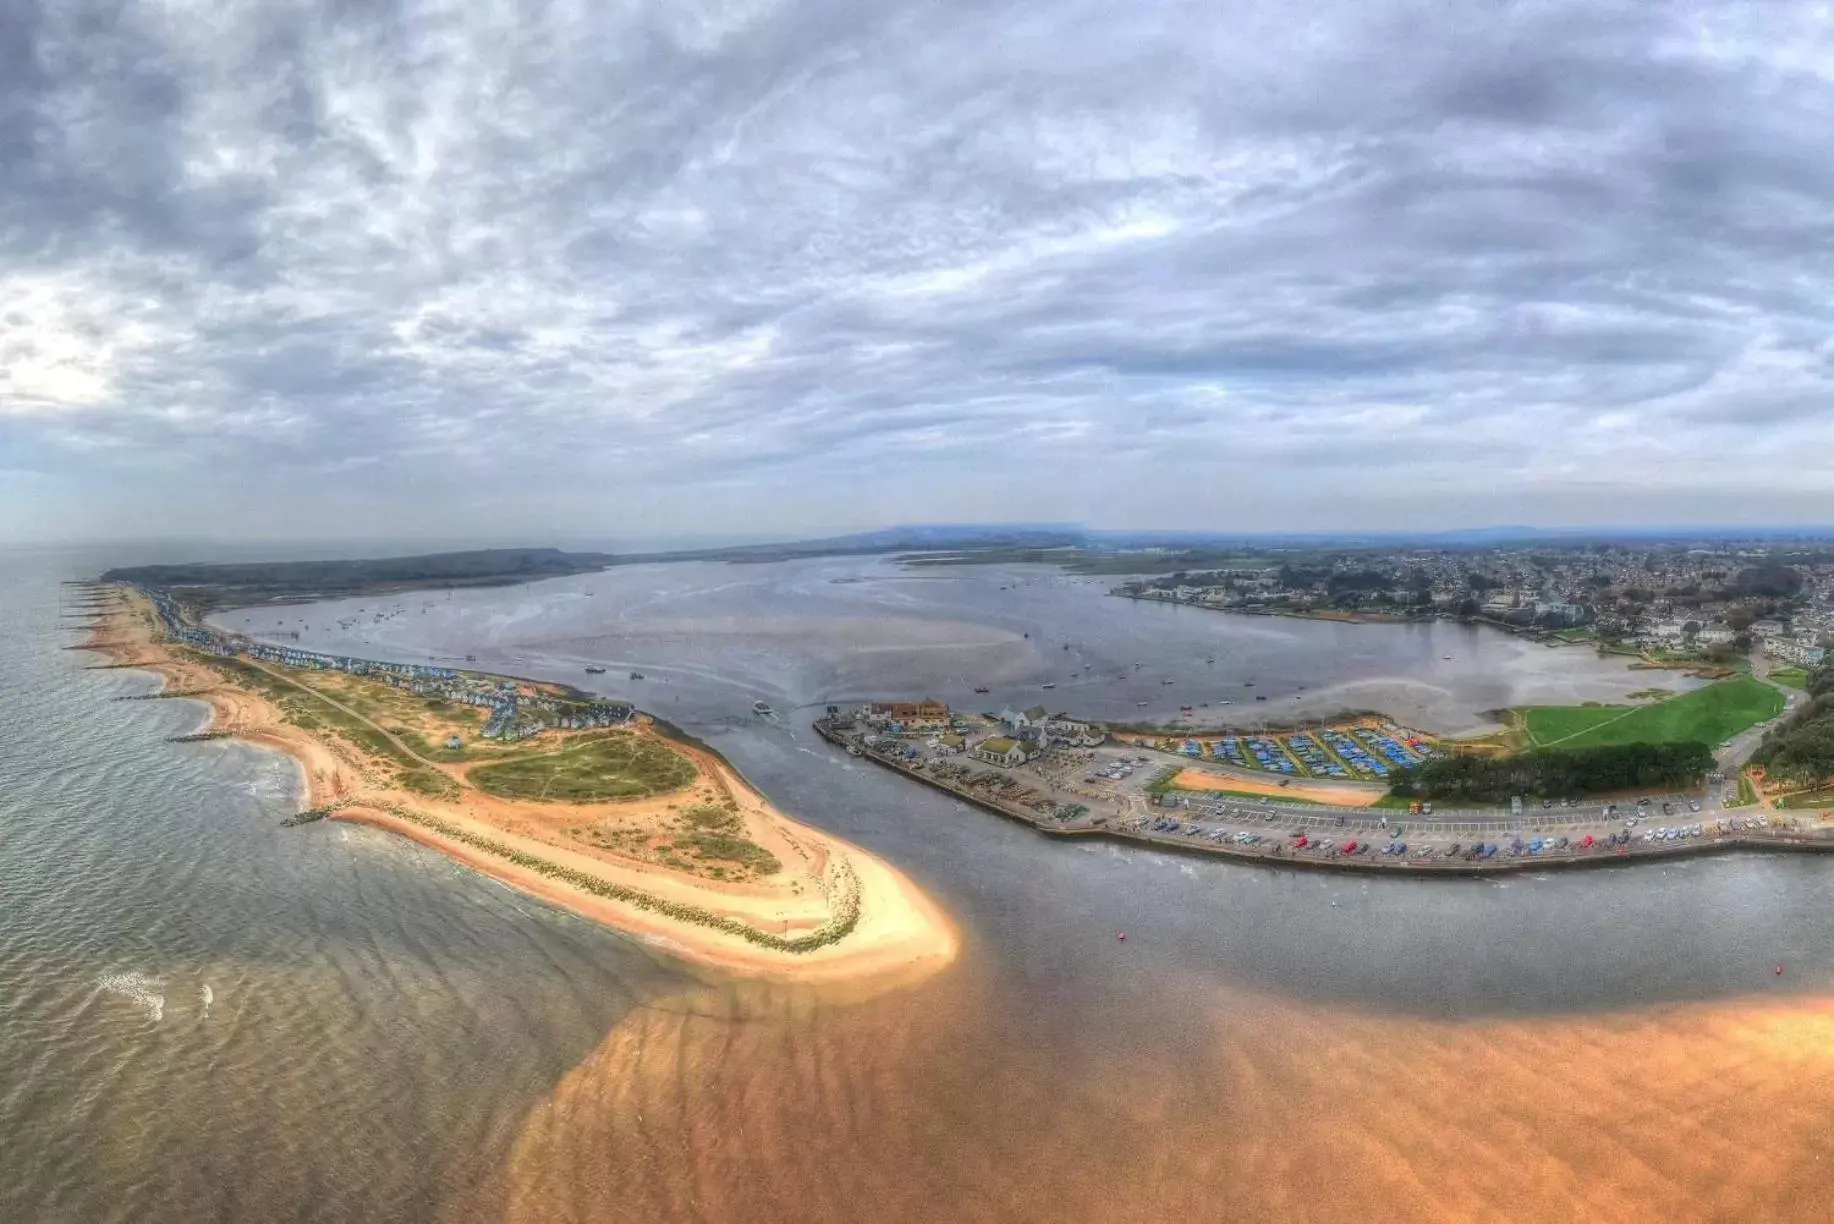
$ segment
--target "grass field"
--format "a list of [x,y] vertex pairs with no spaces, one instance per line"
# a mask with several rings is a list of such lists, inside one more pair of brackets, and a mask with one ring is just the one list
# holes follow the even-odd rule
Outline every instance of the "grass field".
[[1801,691],[1806,691],[1807,687],[1808,673],[1805,669],[1798,667],[1787,667],[1773,670],[1769,673],[1769,677],[1773,682]]
[[478,788],[502,798],[572,802],[592,802],[652,795],[684,787],[699,776],[693,764],[658,740],[626,732],[614,732],[604,736],[581,740],[559,751],[481,766],[471,771],[467,779]]
[[1576,748],[1638,743],[1701,742],[1711,746],[1782,712],[1784,697],[1768,684],[1743,676],[1721,681],[1683,695],[1641,706],[1532,707],[1524,711],[1525,725],[1534,747]]

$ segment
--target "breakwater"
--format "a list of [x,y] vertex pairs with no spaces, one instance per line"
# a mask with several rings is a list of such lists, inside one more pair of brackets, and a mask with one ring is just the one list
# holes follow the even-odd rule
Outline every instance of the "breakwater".
[[[1340,854],[1328,849],[1323,853],[1306,853],[1282,840],[1241,846],[1110,825],[1108,815],[1093,814],[1065,823],[1018,811],[943,779],[925,774],[857,742],[820,719],[812,725],[824,740],[896,773],[996,815],[1027,825],[1035,832],[1056,838],[1099,838],[1150,849],[1228,860],[1264,867],[1361,874],[1467,877],[1493,876],[1553,869],[1616,867],[1746,851],[1798,853],[1834,853],[1834,836],[1796,831],[1743,831],[1674,842],[1640,843],[1610,848],[1603,845],[1484,859],[1399,857],[1383,859]],[[1167,813],[1183,825],[1188,818]]]

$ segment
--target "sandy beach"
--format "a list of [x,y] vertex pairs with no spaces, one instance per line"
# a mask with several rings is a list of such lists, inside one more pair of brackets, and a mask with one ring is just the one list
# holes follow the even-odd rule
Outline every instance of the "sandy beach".
[[[598,804],[509,801],[465,785],[452,799],[434,798],[392,784],[388,772],[343,738],[310,732],[292,724],[269,697],[229,683],[208,661],[158,641],[150,605],[136,593],[125,591],[119,606],[96,624],[87,645],[113,662],[158,673],[168,690],[204,701],[212,713],[207,729],[282,752],[301,766],[307,808],[336,807],[331,818],[383,828],[421,843],[519,890],[631,934],[670,956],[730,973],[810,982],[888,985],[918,980],[948,964],[958,952],[958,933],[941,909],[895,869],[863,850],[783,815],[715,753],[671,739],[669,746],[696,766],[695,791],[733,804],[748,836],[784,864],[780,872],[747,881],[710,879],[581,844],[564,833],[606,813],[626,822],[662,821],[675,809],[674,795]],[[804,952],[772,947],[770,941],[821,932],[852,917],[841,935]],[[438,767],[460,785],[470,765]],[[702,920],[673,916],[690,907]]]

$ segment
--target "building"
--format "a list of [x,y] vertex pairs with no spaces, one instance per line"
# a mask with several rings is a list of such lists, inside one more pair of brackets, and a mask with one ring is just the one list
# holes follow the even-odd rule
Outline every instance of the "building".
[[1009,707],[1004,708],[1000,715],[1000,721],[1010,730],[1016,733],[1030,726],[1042,726],[1047,720],[1049,716],[1043,706],[1034,706],[1022,711],[1016,711]]
[[976,745],[971,751],[976,758],[994,764],[1010,768],[1022,765],[1027,759],[1026,751],[1018,741],[1009,737],[1000,736],[987,739]]
[[1093,747],[1103,743],[1106,732],[1096,724],[1072,718],[1062,713],[1052,715],[1044,721],[1044,729],[1049,742],[1078,747]]
[[1777,638],[1766,643],[1765,650],[1768,657],[1802,667],[1812,668],[1820,666],[1826,658],[1826,651],[1820,647],[1796,640]]
[[915,702],[870,703],[863,709],[863,718],[869,725],[880,726],[895,724],[900,731],[915,732],[946,729],[951,725],[952,717],[950,709],[946,704],[931,699]]

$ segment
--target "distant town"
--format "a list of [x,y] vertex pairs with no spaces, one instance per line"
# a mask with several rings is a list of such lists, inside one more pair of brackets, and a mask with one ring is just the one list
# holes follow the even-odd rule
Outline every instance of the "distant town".
[[[1248,553],[1223,566],[1134,579],[1112,588],[1115,595],[1194,605],[1228,612],[1357,620],[1459,619],[1576,642],[1723,662],[1760,647],[1774,664],[1817,667],[1834,644],[1834,549],[1769,546],[1584,544],[1565,547],[1541,545],[1490,549],[1314,550]],[[1142,570],[1151,565],[1151,553],[1136,554]]]

